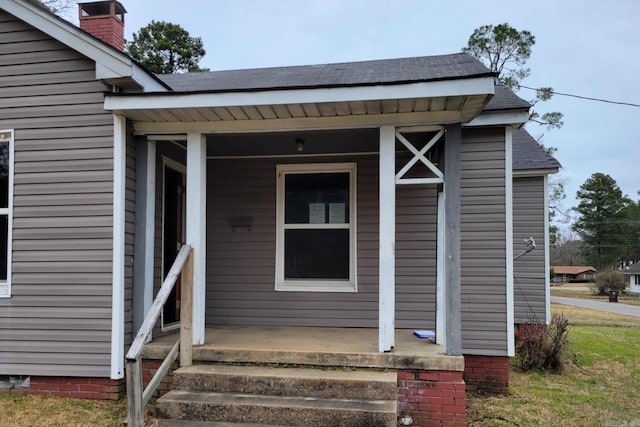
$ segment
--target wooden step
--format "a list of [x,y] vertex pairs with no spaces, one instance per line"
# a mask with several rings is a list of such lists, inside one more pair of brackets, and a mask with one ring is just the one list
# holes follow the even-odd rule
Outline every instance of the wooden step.
[[298,397],[312,397],[334,399],[387,400],[397,401],[397,373],[391,372],[330,370],[299,368],[280,368],[253,366],[212,365],[194,365],[176,370],[173,375],[173,389],[193,391],[209,391],[279,396],[292,395]]
[[273,425],[321,427],[330,426],[356,427],[367,426],[395,426],[397,422],[396,400],[382,400],[331,399],[308,397],[274,396],[255,394],[200,392],[181,390],[172,390],[157,401],[158,417],[176,420],[217,421],[264,424]]

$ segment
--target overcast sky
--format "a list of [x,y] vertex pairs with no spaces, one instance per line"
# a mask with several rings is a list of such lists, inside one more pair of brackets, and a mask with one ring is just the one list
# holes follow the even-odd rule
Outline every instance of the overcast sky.
[[[468,1],[390,0],[181,0],[120,0],[127,10],[125,38],[152,20],[163,20],[181,25],[193,36],[202,37],[207,53],[200,65],[214,70],[312,64],[456,53],[464,46],[473,30],[481,25],[507,22],[516,29],[531,31],[537,40],[530,60],[531,76],[522,83],[530,87],[550,86],[559,92],[640,104],[640,0],[539,0],[535,1],[499,0]],[[538,126],[527,125],[531,134],[546,145],[558,148],[556,157],[564,166],[560,176],[565,182],[567,194],[566,207],[575,206],[575,191],[595,172],[606,173],[613,177],[625,194],[638,201],[640,187],[640,108],[556,96],[550,101],[539,105],[538,111],[559,111],[565,114],[563,129],[549,131]],[[522,88],[518,95],[530,100],[534,94]]]

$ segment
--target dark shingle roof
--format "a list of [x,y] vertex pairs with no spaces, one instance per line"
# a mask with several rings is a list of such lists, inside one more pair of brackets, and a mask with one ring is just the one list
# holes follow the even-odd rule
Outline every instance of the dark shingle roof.
[[491,111],[502,110],[519,109],[521,108],[528,109],[531,105],[526,101],[519,97],[511,90],[502,84],[499,83],[495,85],[495,94],[494,96],[485,107],[483,111]]
[[557,169],[561,167],[560,163],[552,156],[546,153],[541,145],[536,142],[535,139],[523,128],[518,129],[514,129],[512,136],[512,143],[513,149],[512,153],[513,161],[513,171],[534,170],[540,170]]
[[179,74],[159,75],[158,77],[177,91],[183,92],[206,91],[212,92],[219,91],[263,90],[355,86],[420,82],[480,77],[493,75],[482,63],[467,53],[458,53],[447,55],[380,60],[314,65],[234,70]]
[[622,272],[625,274],[640,274],[640,263],[636,263],[627,268],[629,269]]

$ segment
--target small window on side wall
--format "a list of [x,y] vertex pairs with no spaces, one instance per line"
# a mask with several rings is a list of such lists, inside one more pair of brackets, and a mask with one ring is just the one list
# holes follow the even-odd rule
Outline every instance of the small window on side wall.
[[11,243],[13,193],[13,131],[9,130],[0,130],[0,298],[9,297],[11,294]]
[[276,291],[316,291],[355,292],[357,288],[356,279],[356,226],[355,221],[356,167],[355,163],[341,163],[337,164],[317,164],[277,165],[277,239],[276,262]]

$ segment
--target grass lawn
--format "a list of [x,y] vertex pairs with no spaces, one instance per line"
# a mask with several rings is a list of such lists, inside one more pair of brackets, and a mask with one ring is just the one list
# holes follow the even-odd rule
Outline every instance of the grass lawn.
[[115,402],[36,396],[0,395],[0,426],[31,427],[61,427],[65,426],[74,427],[107,427],[122,426],[122,422],[126,416],[126,401]]
[[533,372],[523,373],[512,370],[510,380],[510,394],[505,396],[486,396],[469,393],[468,425],[473,426],[595,426],[617,427],[640,425],[640,406],[638,402],[638,386],[640,379],[640,318],[619,315],[565,306],[552,306],[553,311],[562,312],[570,321],[569,339],[575,362],[570,364],[562,374],[554,374]]

